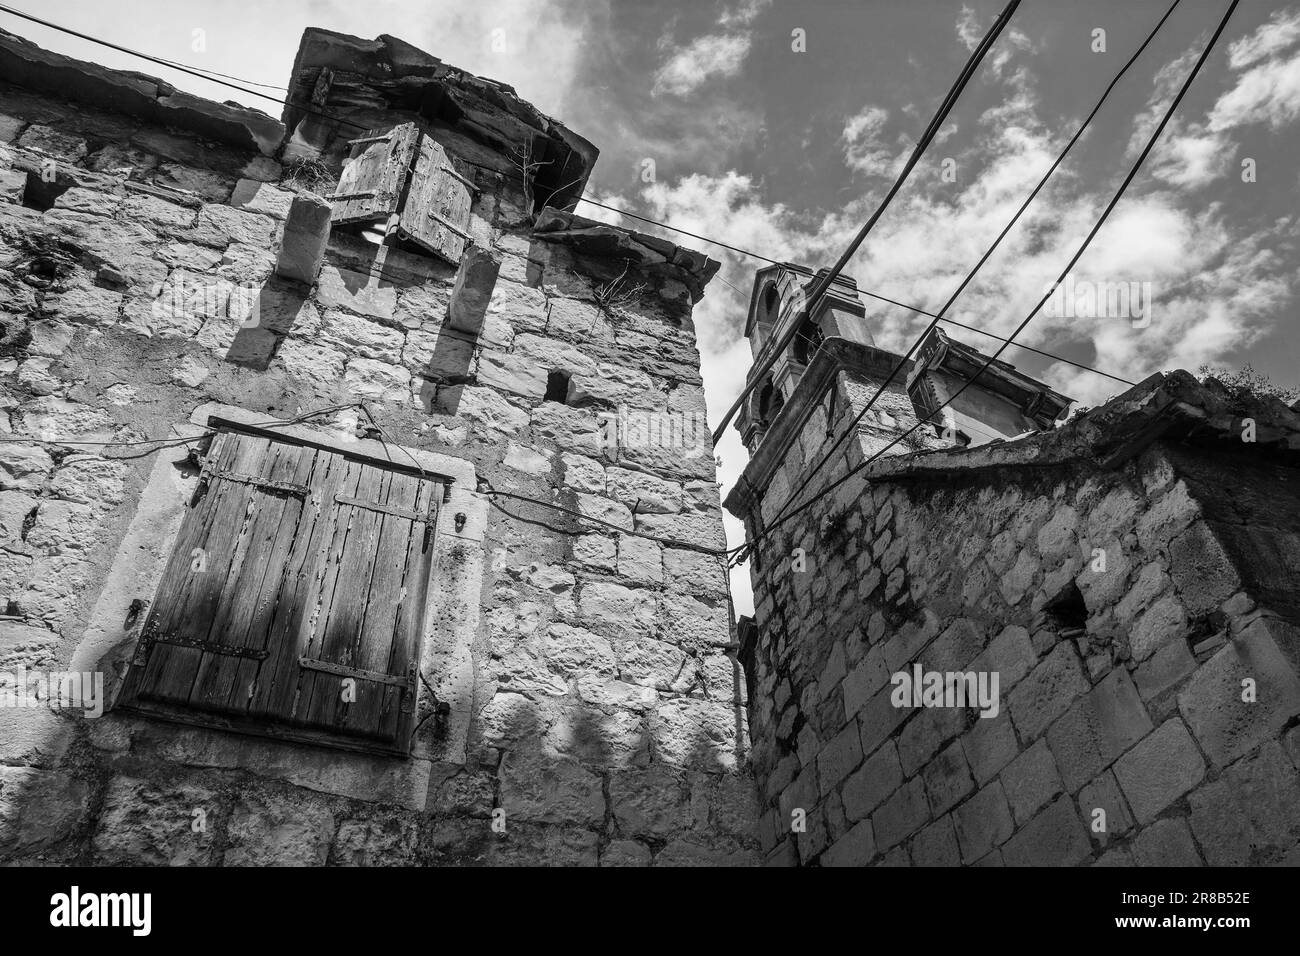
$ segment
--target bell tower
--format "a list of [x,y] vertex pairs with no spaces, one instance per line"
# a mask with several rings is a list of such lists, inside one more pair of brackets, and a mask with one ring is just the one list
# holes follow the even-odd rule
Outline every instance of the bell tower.
[[865,345],[874,345],[865,317],[865,310],[852,277],[838,276],[810,312],[808,298],[811,291],[829,270],[823,269],[816,273],[795,264],[781,263],[757,271],[745,331],[754,361],[748,377],[752,381],[790,327],[798,330],[767,371],[738,415],[738,427],[747,448],[752,455],[786,401],[790,398],[823,340],[834,336]]

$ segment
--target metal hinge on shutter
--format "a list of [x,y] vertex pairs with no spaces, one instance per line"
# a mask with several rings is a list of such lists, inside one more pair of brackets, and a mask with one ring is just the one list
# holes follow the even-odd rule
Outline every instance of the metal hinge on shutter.
[[260,477],[232,471],[213,471],[201,476],[204,480],[222,479],[305,497],[310,495],[312,489],[305,485],[283,481],[264,479]]
[[461,174],[449,165],[442,165],[438,168],[457,180],[476,193],[482,193],[480,187],[475,183]]
[[433,520],[430,515],[420,513],[415,511],[347,496],[335,495],[336,503],[357,507],[376,512],[404,518],[418,522],[429,522]]
[[391,142],[391,134],[380,135],[365,137],[349,140],[347,146],[354,147],[358,145],[382,142]]
[[381,672],[351,667],[317,659],[302,657],[299,660],[299,666],[304,669],[345,677],[390,685],[413,691],[415,683],[415,675],[412,669],[405,677]]
[[211,654],[259,660],[265,660],[269,655],[269,650],[223,644],[218,642],[197,640],[170,636],[142,638],[137,648],[135,663],[144,663],[148,656],[148,652],[152,645],[161,644],[198,649]]
[[459,227],[431,209],[426,215],[437,222],[445,228],[471,243],[474,240],[470,233]]
[[337,193],[328,195],[326,198],[332,200],[338,200],[372,198],[376,195],[374,191],[364,191],[362,192],[345,193],[341,194]]

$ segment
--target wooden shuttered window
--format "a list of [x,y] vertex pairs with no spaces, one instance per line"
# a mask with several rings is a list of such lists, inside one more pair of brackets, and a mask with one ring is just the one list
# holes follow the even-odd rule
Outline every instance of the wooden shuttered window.
[[471,187],[453,168],[442,146],[424,135],[416,149],[410,188],[401,212],[400,225],[403,236],[451,263],[459,263],[469,238],[467,230],[472,202]]
[[337,224],[377,221],[387,221],[398,213],[419,134],[413,122],[386,130],[371,130],[351,142],[351,150],[331,199],[332,203],[331,222]]
[[208,449],[198,491],[188,510],[147,620],[119,704],[172,719],[357,749],[407,753],[412,732],[419,678],[418,656],[432,564],[434,531],[444,483],[335,451],[252,433],[218,432]]
[[386,131],[372,130],[354,141],[333,198],[332,224],[382,221],[388,229],[395,229],[399,238],[415,244],[452,264],[458,264],[470,239],[468,229],[474,187],[455,170],[444,148],[410,122]]

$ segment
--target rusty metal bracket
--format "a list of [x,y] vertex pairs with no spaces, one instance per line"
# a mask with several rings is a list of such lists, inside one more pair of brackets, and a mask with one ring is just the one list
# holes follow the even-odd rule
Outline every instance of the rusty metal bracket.
[[449,221],[439,214],[431,210],[427,212],[427,216],[435,221],[440,225],[464,239],[468,241],[473,238],[469,233]]
[[459,181],[475,193],[481,193],[480,187],[451,167],[447,165],[442,165],[437,168]]
[[337,503],[361,508],[381,513],[409,519],[418,522],[430,522],[434,519],[427,514],[348,496],[336,495],[334,499]]
[[148,644],[161,644],[198,649],[204,652],[224,656],[263,660],[269,656],[269,651],[264,649],[223,644],[217,642],[197,640],[168,636],[150,638],[143,638],[137,648],[137,659],[141,648]]
[[247,474],[230,471],[214,471],[200,477],[206,480],[217,478],[285,492],[300,496],[309,496],[312,490],[307,486],[290,482],[270,480]]
[[400,687],[412,692],[414,688],[414,676],[402,677],[382,672],[360,669],[312,658],[300,657],[299,666],[304,669],[321,672],[343,677],[348,677]]

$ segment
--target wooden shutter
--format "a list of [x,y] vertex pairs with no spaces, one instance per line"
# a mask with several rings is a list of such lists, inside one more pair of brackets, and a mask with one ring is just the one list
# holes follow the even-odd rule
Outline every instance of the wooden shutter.
[[388,219],[397,213],[419,135],[414,123],[407,123],[388,130],[372,130],[351,142],[351,151],[331,199],[333,204],[331,223],[340,224]]
[[442,483],[338,453],[250,434],[218,433],[209,449],[198,496],[184,519],[124,687],[121,705],[175,719],[357,748],[407,752],[418,690],[418,656]]
[[414,167],[408,194],[400,215],[401,235],[451,263],[458,265],[469,239],[468,227],[472,202],[472,189],[469,183],[455,171],[443,147],[426,135],[421,137],[416,151]]

